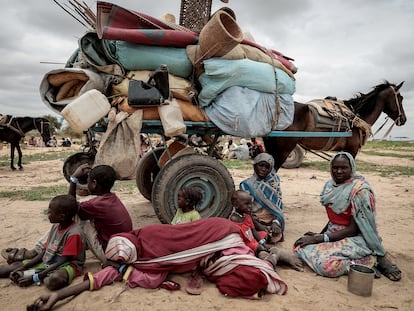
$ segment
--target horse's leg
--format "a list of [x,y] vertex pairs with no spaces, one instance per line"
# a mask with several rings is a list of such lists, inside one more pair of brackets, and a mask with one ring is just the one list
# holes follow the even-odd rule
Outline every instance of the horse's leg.
[[18,166],[21,171],[23,169],[22,164],[22,153],[21,148],[19,143],[17,143],[16,147],[18,154]]
[[10,163],[10,167],[12,170],[16,170],[16,168],[14,166],[14,158],[15,150],[16,146],[15,143],[10,143],[10,156],[11,160]]
[[264,144],[265,146],[266,152],[272,155],[275,161],[274,167],[276,171],[281,167],[295,147],[299,139],[293,138],[266,137],[263,137]]
[[[297,144],[301,139],[296,137],[263,137],[264,145],[265,143],[266,152],[270,154],[274,157],[275,163],[274,167],[276,171],[281,167]],[[310,122],[308,121],[309,115],[309,109],[308,105],[295,102],[295,106],[294,119],[292,125],[285,129],[284,132],[293,131],[305,131]]]

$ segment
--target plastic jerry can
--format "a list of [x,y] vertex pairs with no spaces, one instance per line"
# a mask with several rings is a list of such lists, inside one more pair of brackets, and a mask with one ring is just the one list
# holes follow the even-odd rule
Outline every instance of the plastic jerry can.
[[70,103],[61,111],[61,114],[68,123],[71,128],[77,133],[81,133],[86,130],[92,126],[99,120],[107,115],[110,110],[111,106],[106,96],[96,89],[93,89],[86,92]]

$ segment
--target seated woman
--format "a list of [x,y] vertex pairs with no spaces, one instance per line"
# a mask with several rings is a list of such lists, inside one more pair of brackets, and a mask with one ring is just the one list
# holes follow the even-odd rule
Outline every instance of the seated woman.
[[329,277],[335,277],[347,274],[350,264],[357,263],[376,268],[380,272],[393,281],[399,281],[401,277],[401,272],[397,266],[392,263],[384,248],[377,230],[375,213],[376,207],[375,197],[372,189],[362,176],[356,174],[356,168],[354,159],[349,153],[339,152],[331,159],[330,168],[332,179],[327,181],[320,196],[321,202],[325,207],[329,221],[320,234],[311,232],[306,233],[294,243],[297,255],[319,275]]
[[280,179],[274,168],[274,159],[269,153],[261,153],[255,157],[253,162],[254,174],[240,183],[240,189],[243,190],[248,191],[254,200],[251,216],[263,227],[257,229],[267,232],[269,236],[268,243],[274,244],[280,241],[283,241],[283,233],[285,226],[284,216],[283,214],[284,206],[282,200],[282,194],[280,186]]

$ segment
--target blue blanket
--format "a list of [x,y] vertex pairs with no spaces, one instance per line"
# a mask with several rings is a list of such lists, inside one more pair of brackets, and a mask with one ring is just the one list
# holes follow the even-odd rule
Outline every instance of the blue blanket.
[[199,76],[199,81],[202,87],[198,99],[200,107],[206,107],[221,93],[230,87],[235,86],[247,87],[257,91],[275,94],[276,93],[293,95],[295,91],[295,81],[283,71],[269,64],[250,60],[251,59],[229,60],[218,58],[212,58],[207,60],[203,61],[205,72]]
[[242,137],[259,137],[267,135],[273,130],[282,130],[289,126],[293,122],[294,110],[294,106],[293,97],[288,94],[280,94],[279,97],[281,112],[278,121],[274,120],[276,115],[276,95],[274,94],[261,92],[244,87],[234,86],[227,89],[219,95],[216,98],[210,105],[204,108],[211,121],[227,134]]

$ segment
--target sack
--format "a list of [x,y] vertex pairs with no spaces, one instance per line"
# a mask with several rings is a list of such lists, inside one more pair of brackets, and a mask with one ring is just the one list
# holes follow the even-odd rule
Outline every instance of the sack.
[[130,106],[135,107],[139,107],[160,106],[164,101],[164,100],[159,90],[155,87],[141,80],[130,80],[128,90],[128,101]]
[[129,180],[135,178],[137,164],[140,158],[141,148],[140,134],[142,123],[142,118],[143,112],[141,109],[135,111],[132,115],[128,116],[128,113],[122,111],[117,114],[114,121],[109,122],[108,127],[101,140],[95,159],[94,166],[104,164],[112,166],[116,173],[117,180]]
[[160,118],[162,122],[164,133],[167,136],[177,136],[185,133],[186,129],[186,126],[184,122],[180,106],[178,104],[175,98],[167,102],[170,104],[163,105],[158,108]]

